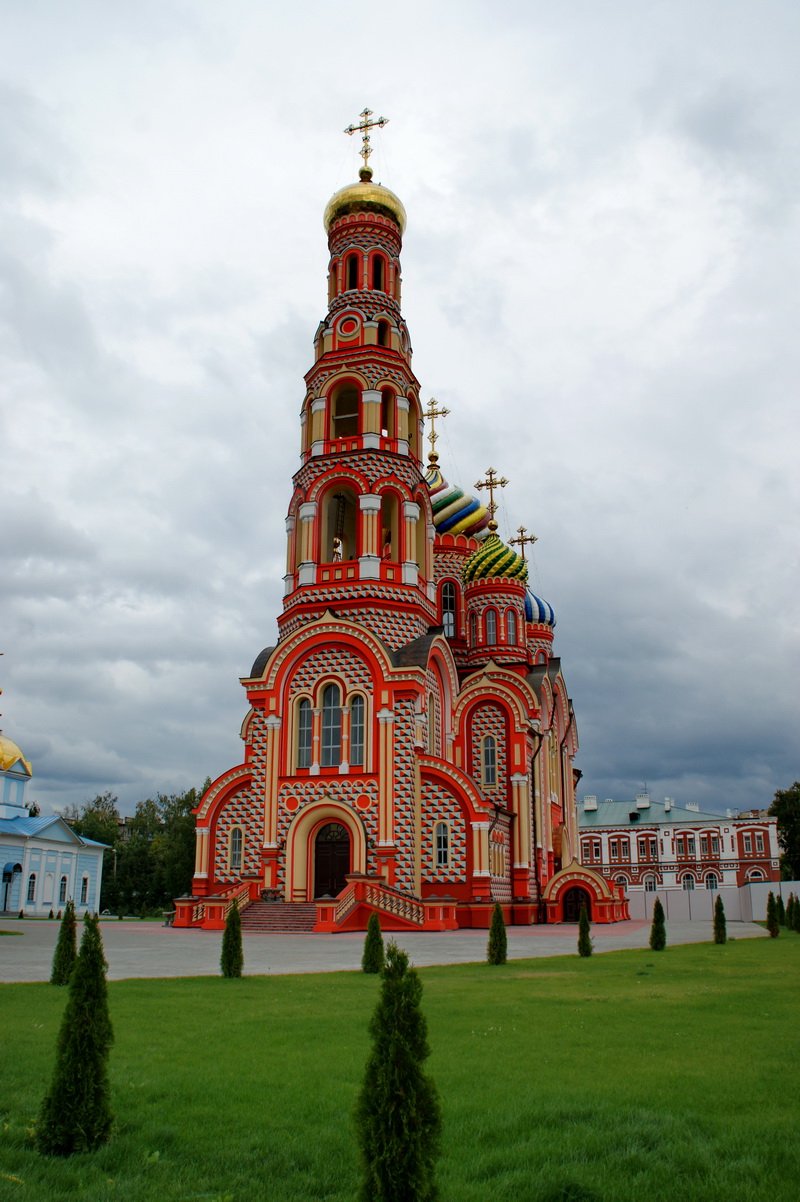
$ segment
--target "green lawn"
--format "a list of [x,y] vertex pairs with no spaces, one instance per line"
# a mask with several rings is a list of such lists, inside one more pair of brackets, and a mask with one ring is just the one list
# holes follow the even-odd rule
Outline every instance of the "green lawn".
[[[444,1137],[439,1177],[443,1202],[597,1198],[609,1202],[793,1202],[800,1196],[800,1156],[796,1132],[798,1112],[800,937],[784,931],[779,938],[593,956],[516,962],[500,968],[476,965],[421,970],[433,1054],[428,1063],[443,1099]],[[345,973],[276,978],[192,979],[111,983],[108,990],[116,1035],[110,1066],[116,1127],[111,1143],[95,1155],[50,1162],[34,1152],[29,1133],[51,1073],[57,1028],[67,991],[46,985],[2,985],[0,1198],[148,1202],[352,1201],[356,1193],[357,1161],[351,1114],[368,1048],[367,1024],[380,986],[376,977]],[[584,1191],[556,1192],[570,1182]]]

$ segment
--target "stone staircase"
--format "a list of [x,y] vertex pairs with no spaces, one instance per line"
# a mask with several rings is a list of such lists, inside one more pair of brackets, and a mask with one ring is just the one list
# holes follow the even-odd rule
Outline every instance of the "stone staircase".
[[313,930],[317,916],[317,908],[315,903],[298,903],[288,904],[281,901],[254,901],[244,910],[241,917],[241,926],[244,934],[293,934],[308,933]]

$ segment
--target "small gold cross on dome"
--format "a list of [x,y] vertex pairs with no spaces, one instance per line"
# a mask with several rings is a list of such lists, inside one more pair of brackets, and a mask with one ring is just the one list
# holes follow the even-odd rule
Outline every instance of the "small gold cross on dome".
[[448,408],[444,407],[439,408],[436,400],[432,397],[428,403],[425,411],[423,415],[430,423],[430,431],[427,437],[430,443],[431,449],[428,456],[429,462],[434,463],[438,462],[439,455],[435,450],[435,444],[439,437],[435,430],[435,418],[445,418],[450,412]]
[[499,505],[494,500],[494,491],[498,488],[504,488],[509,482],[507,478],[497,476],[496,469],[489,467],[486,472],[486,480],[476,482],[475,487],[480,490],[487,489],[489,493],[489,502],[487,507],[490,517],[489,528],[494,532],[497,528],[497,524],[494,520],[494,515]]
[[532,545],[539,540],[537,536],[528,534],[527,529],[523,526],[519,526],[518,531],[519,537],[509,539],[509,545],[519,545],[521,557],[524,561],[526,560],[525,547],[528,544]]
[[360,113],[361,121],[356,124],[352,124],[345,128],[344,132],[349,135],[359,132],[362,132],[362,146],[359,152],[364,161],[364,168],[368,169],[368,162],[371,152],[371,148],[369,132],[373,128],[386,126],[389,119],[382,116],[373,121],[369,119],[373,116],[373,111],[366,108]]

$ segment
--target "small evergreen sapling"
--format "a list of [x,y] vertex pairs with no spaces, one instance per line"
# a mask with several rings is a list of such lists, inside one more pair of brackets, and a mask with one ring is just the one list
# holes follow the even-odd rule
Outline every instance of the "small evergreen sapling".
[[369,1026],[373,1042],[355,1112],[362,1167],[360,1202],[434,1202],[438,1195],[434,1178],[435,1161],[439,1145],[441,1121],[436,1087],[423,1071],[423,1062],[430,1055],[426,1021],[420,1007],[422,987],[416,972],[409,968],[407,955],[391,941],[386,949],[380,997]]
[[590,935],[590,924],[586,905],[582,903],[579,918],[579,932],[577,948],[578,954],[582,957],[587,957],[591,956],[593,949],[592,941]]
[[795,901],[794,894],[790,892],[785,908],[786,922],[787,929],[793,929],[794,921],[794,917]]
[[86,914],[79,953],[69,981],[69,993],[58,1038],[56,1062],[50,1089],[43,1102],[36,1131],[36,1143],[40,1152],[47,1155],[67,1156],[96,1149],[108,1140],[112,1124],[107,1067],[108,1053],[114,1036],[109,1016],[105,972],[107,967],[97,917]]
[[787,925],[785,908],[782,896],[779,892],[776,901],[777,918],[780,926],[784,927]]
[[657,951],[663,950],[666,946],[666,928],[664,911],[658,896],[655,900],[649,942],[650,950]]
[[234,900],[228,914],[222,942],[221,957],[221,967],[222,975],[227,978],[238,978],[242,977],[243,959],[243,953],[241,929],[241,921],[237,900]]
[[507,962],[507,934],[502,909],[499,903],[495,903],[490,930],[487,948],[487,962],[492,965],[501,965]]
[[67,985],[77,957],[77,934],[74,904],[70,898],[66,904],[53,957],[50,983],[56,985]]
[[792,928],[794,931],[800,933],[800,898],[796,897],[795,898],[793,909]]
[[770,937],[774,938],[779,935],[779,927],[777,915],[777,908],[774,893],[770,891],[768,897],[766,916],[766,924]]
[[380,973],[384,965],[384,946],[380,923],[377,913],[373,912],[370,916],[365,939],[362,957],[362,970],[366,973]]
[[713,929],[713,940],[715,944],[725,944],[727,941],[726,920],[723,901],[719,894],[716,899],[714,910]]

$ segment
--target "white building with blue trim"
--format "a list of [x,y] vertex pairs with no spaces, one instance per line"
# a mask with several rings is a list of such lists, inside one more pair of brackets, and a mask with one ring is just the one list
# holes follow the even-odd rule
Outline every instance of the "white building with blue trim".
[[68,899],[72,899],[78,914],[98,911],[102,878],[104,844],[77,835],[59,815],[31,816],[25,801],[25,792],[32,774],[31,767],[18,746],[4,735],[0,735],[0,865],[3,871],[0,886],[0,911],[36,916],[45,916],[62,908]]

